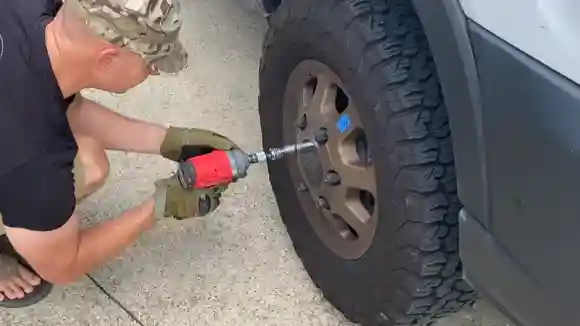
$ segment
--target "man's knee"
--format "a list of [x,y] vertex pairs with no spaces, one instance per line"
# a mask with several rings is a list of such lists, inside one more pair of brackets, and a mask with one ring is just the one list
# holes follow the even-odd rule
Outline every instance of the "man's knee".
[[100,188],[105,182],[109,175],[110,171],[110,167],[109,162],[104,150],[97,153],[92,157],[92,163],[85,165],[86,171],[86,185],[91,188]]
[[83,198],[96,191],[103,186],[110,172],[110,165],[104,149],[97,141],[90,137],[77,136],[78,151],[77,162],[75,162],[76,168],[81,171],[77,171],[78,175],[76,177],[78,191],[77,192],[77,197]]

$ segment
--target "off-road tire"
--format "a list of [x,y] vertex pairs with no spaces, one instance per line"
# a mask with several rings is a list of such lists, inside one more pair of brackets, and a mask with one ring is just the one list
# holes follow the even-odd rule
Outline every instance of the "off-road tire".
[[358,260],[345,260],[332,253],[317,236],[301,208],[296,188],[288,171],[288,164],[296,164],[292,159],[269,163],[270,179],[282,217],[297,253],[312,279],[330,302],[352,321],[366,325],[431,325],[436,319],[474,302],[476,294],[462,279],[461,265],[458,253],[458,215],[461,205],[457,197],[452,145],[446,110],[432,57],[422,28],[409,0],[286,0],[270,19],[271,26],[265,38],[260,71],[260,94],[259,105],[264,147],[277,147],[283,143],[283,131],[293,121],[285,121],[281,111],[287,79],[294,69],[302,60],[313,59],[328,65],[341,79],[359,111],[370,146],[377,177],[379,221],[371,248]]

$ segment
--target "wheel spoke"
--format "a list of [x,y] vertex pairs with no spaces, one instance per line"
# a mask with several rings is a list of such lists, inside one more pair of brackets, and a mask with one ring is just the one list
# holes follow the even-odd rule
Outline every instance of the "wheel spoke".
[[307,91],[303,91],[303,105],[307,102],[308,106],[305,110],[304,114],[306,115],[306,126],[298,131],[297,138],[300,142],[306,140],[312,140],[316,130],[332,123],[336,119],[337,115],[334,109],[334,98],[336,95],[336,87],[327,76],[322,75],[317,78],[317,85],[314,94],[308,99]]
[[307,83],[303,89],[302,88],[301,97],[301,103],[300,111],[307,110],[310,106],[312,102],[314,95],[314,85],[311,83]]
[[375,179],[375,175],[373,169],[369,165],[368,167],[349,165],[342,164],[340,165],[334,165],[335,169],[341,177],[341,182],[346,186],[352,189],[364,190],[369,192],[374,195],[376,194]]
[[356,155],[356,153],[345,157],[346,151],[354,151],[354,149],[345,148],[342,144],[344,140],[338,140],[334,137],[330,136],[328,144],[325,148],[325,152],[321,154],[321,158],[322,166],[326,168],[332,167],[332,169],[338,173],[341,179],[341,184],[351,188],[365,190],[373,194],[374,195],[376,191],[375,184],[376,183],[374,170],[372,165],[358,164],[351,156]]
[[[348,211],[357,215],[360,216],[359,221],[365,221],[369,218],[371,214],[364,206],[361,201],[359,194],[361,190],[368,192],[374,196],[374,193],[362,187],[354,187],[341,179],[342,184],[334,186],[327,183],[322,184],[319,190],[319,195],[327,199],[333,211],[340,214]],[[335,207],[341,211],[335,211]],[[375,188],[373,187],[365,187],[368,188]],[[372,179],[373,183],[374,179]]]
[[354,130],[358,128],[363,128],[362,122],[359,114],[356,107],[352,104],[349,104],[347,108],[341,113],[341,117],[347,117],[349,122],[349,128],[348,128],[342,133],[348,134]]
[[328,129],[329,138],[333,139],[337,144],[344,141],[347,138],[354,132],[358,131],[363,129],[362,123],[359,115],[354,106],[351,105],[343,112],[339,115],[337,111],[332,117],[332,120],[328,119],[324,121],[325,123],[324,127]]
[[368,231],[367,221],[371,218],[368,213],[364,208],[364,207],[355,201],[348,200],[344,200],[336,206],[332,208],[333,213],[337,215],[334,219],[339,218],[343,220],[355,231],[357,237],[364,237],[367,235]]
[[309,107],[307,110],[309,115],[315,115],[319,116],[318,122],[320,122],[319,127],[327,124],[334,116],[333,112],[335,112],[334,105],[334,100],[336,96],[336,87],[333,83],[331,79],[326,76],[322,75],[318,77],[317,87]]
[[349,106],[346,110],[346,114],[347,112],[350,116],[352,120],[352,124],[354,128],[363,128],[363,125],[356,107],[353,105],[349,105]]

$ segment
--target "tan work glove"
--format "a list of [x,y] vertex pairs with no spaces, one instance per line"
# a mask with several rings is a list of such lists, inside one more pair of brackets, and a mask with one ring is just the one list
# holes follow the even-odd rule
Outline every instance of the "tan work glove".
[[230,150],[238,147],[234,142],[224,136],[208,130],[193,128],[187,128],[169,127],[165,138],[162,143],[160,150],[161,155],[166,158],[178,162],[199,155],[208,153],[216,149],[223,150]]
[[180,184],[176,174],[164,179],[157,180],[155,183],[155,191],[154,195],[155,207],[155,218],[161,218],[168,217],[180,220],[187,218],[204,216],[209,214],[216,210],[220,203],[221,195],[225,189],[224,187],[216,187],[208,189],[184,189]]

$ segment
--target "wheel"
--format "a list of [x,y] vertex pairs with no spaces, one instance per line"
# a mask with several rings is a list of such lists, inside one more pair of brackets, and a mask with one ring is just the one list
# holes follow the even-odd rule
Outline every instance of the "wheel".
[[419,22],[409,0],[286,0],[271,18],[271,26],[265,38],[260,70],[260,90],[259,107],[264,147],[272,147],[299,142],[316,141],[317,147],[268,165],[270,179],[282,217],[295,249],[309,275],[328,300],[351,320],[366,325],[429,325],[437,318],[474,302],[476,294],[462,279],[461,265],[458,255],[458,213],[461,205],[456,195],[456,186],[450,130],[433,60]]

